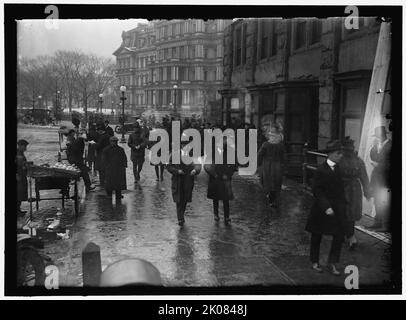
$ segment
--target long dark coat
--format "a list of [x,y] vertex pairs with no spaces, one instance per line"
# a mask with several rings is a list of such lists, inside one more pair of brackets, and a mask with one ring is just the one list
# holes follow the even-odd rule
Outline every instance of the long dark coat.
[[345,197],[347,201],[346,212],[346,218],[350,221],[358,221],[362,216],[362,201],[363,193],[367,198],[369,195],[369,180],[364,161],[353,153],[344,155],[339,164],[344,186]]
[[[172,174],[171,185],[173,201],[176,203],[192,202],[192,194],[194,186],[194,176],[189,174],[192,170],[196,170],[196,175],[200,173],[201,169],[201,164],[189,164],[187,165],[181,162],[180,164],[173,164],[172,161],[172,154],[168,163],[165,168]],[[182,170],[187,174],[183,175],[180,175],[177,170]]]
[[17,201],[24,201],[28,200],[28,191],[27,174],[27,170],[26,165],[27,161],[25,156],[23,152],[17,150],[16,160],[17,172],[16,176],[17,178]]
[[266,194],[268,194],[271,192],[279,192],[281,191],[283,176],[283,167],[285,160],[285,150],[284,146],[283,141],[277,144],[273,144],[267,141],[263,143],[258,153],[258,166],[262,166],[259,171],[260,175],[260,181],[263,188]]
[[[312,190],[314,195],[315,199],[308,218],[305,230],[312,233],[331,235],[344,235],[344,229],[346,221],[345,215],[346,201],[344,190],[344,186],[341,175],[340,169],[336,166],[334,172],[325,161],[315,172]],[[324,212],[329,208],[333,208],[334,215],[328,215]]]
[[[231,181],[234,173],[237,169],[237,164],[227,164],[227,148],[225,145],[223,148],[223,164],[205,164],[204,167],[205,171],[209,174],[209,180],[208,187],[207,198],[215,200],[233,200],[234,198]],[[226,179],[222,178],[226,175]]]
[[103,165],[105,169],[105,190],[125,190],[127,187],[126,182],[126,178],[127,158],[123,148],[117,145],[115,146],[109,145],[103,151],[102,156]]
[[377,165],[373,170],[371,176],[371,184],[372,192],[377,192],[383,187],[390,188],[390,162],[392,143],[390,139],[383,147],[381,151],[378,154],[378,150],[377,145],[373,147],[370,152],[370,156],[371,160],[377,163]]
[[[128,145],[131,149],[131,160],[134,161],[140,159],[145,159],[145,150],[147,146],[148,142],[148,140],[143,136],[141,132],[137,132],[139,133],[134,133],[130,134],[128,141]],[[139,146],[139,149],[136,149],[137,146]]]
[[95,169],[98,170],[104,170],[102,160],[103,149],[110,145],[110,136],[106,133],[102,133],[104,134],[99,135],[95,145],[96,153]]

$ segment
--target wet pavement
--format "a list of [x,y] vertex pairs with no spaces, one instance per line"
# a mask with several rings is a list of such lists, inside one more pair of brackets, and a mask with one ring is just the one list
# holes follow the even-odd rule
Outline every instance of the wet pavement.
[[[188,204],[185,217],[186,222],[184,228],[178,227],[175,206],[172,200],[170,185],[170,174],[165,170],[163,183],[156,181],[154,169],[146,158],[140,181],[135,184],[132,174],[132,163],[129,159],[127,171],[127,191],[123,192],[124,198],[120,204],[106,197],[103,189],[99,188],[82,198],[81,212],[72,230],[72,237],[68,240],[60,240],[46,246],[46,250],[60,269],[60,286],[82,286],[81,252],[90,241],[101,247],[102,268],[120,259],[130,257],[142,258],[154,264],[160,271],[165,286],[230,286],[253,285],[272,286],[281,285],[291,287],[335,286],[343,289],[345,276],[335,277],[327,273],[317,274],[310,269],[309,256],[310,236],[303,230],[312,198],[298,183],[285,179],[280,208],[276,210],[269,206],[256,177],[241,177],[236,174],[233,182],[234,200],[230,202],[232,226],[225,226],[222,215],[219,223],[213,219],[212,202],[206,198],[208,177],[204,171],[196,178],[192,204]],[[357,265],[360,273],[360,285],[380,285],[390,280],[389,245],[357,230],[356,234],[360,244],[356,251],[351,252],[343,247],[341,270],[347,265]],[[322,245],[321,256],[326,257],[329,249],[328,238]],[[129,158],[129,148],[125,145],[126,154]],[[323,257],[320,264],[326,264]],[[220,203],[220,215],[223,210]]]

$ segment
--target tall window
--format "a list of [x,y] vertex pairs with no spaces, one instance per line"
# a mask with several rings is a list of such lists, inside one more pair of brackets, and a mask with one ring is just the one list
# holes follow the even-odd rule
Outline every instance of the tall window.
[[306,42],[306,21],[300,21],[296,23],[295,34],[295,49],[301,48],[305,46]]
[[242,30],[242,40],[243,38],[242,47],[242,64],[244,65],[246,62],[247,43],[247,24],[244,24]]
[[317,43],[321,41],[322,25],[322,21],[318,19],[316,19],[312,21],[311,26],[311,39],[310,44],[314,44]]
[[264,59],[268,57],[269,37],[268,27],[270,22],[264,19],[261,22],[261,29],[260,27],[261,33],[261,40],[260,55],[260,59]]
[[276,55],[277,51],[277,45],[278,37],[276,27],[277,29],[277,21],[272,21],[271,30],[270,56],[272,56]]
[[236,48],[235,65],[238,66],[241,64],[242,46],[241,39],[241,31],[242,31],[241,27],[238,27],[235,32],[236,32],[235,37],[235,42],[236,40],[235,46]]

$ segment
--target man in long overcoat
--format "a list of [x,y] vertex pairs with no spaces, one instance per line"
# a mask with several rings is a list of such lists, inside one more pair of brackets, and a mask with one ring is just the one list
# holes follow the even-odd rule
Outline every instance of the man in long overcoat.
[[[196,163],[186,164],[182,162],[182,155],[189,151],[179,150],[173,150],[173,152],[177,152],[181,153],[181,157],[180,164],[173,163],[171,154],[169,163],[166,167],[168,171],[172,174],[171,183],[172,194],[173,200],[176,204],[178,223],[181,226],[183,226],[185,221],[184,216],[185,211],[187,203],[192,201],[192,195],[194,184],[194,177],[200,173],[201,169],[201,164]],[[182,140],[182,145],[186,145],[185,144]]]
[[26,140],[22,139],[17,142],[16,166],[17,166],[16,178],[17,180],[17,216],[22,216],[27,212],[21,210],[21,202],[28,200],[28,193],[27,186],[28,188],[27,177],[27,160],[24,154],[26,150],[29,143]]
[[[227,226],[231,221],[230,216],[229,201],[234,199],[234,195],[232,189],[231,181],[234,173],[237,169],[237,164],[227,164],[227,142],[226,137],[223,141],[223,149],[221,152],[217,150],[221,155],[223,159],[223,164],[215,164],[213,159],[212,164],[205,164],[204,167],[205,171],[209,174],[209,179],[207,197],[208,198],[213,200],[214,217],[217,222],[219,219],[219,201],[223,201],[224,215],[224,221]],[[214,152],[212,157],[214,158]]]
[[124,149],[118,145],[118,138],[113,135],[110,139],[110,145],[106,147],[103,151],[103,155],[102,159],[105,170],[105,188],[108,196],[111,197],[112,195],[112,191],[115,191],[116,200],[120,202],[123,197],[121,191],[127,188],[126,182],[126,178],[127,158]]
[[342,245],[344,238],[344,231],[346,220],[345,215],[346,201],[343,182],[338,164],[342,157],[342,146],[339,140],[333,140],[328,142],[324,152],[328,154],[327,160],[315,171],[312,189],[315,199],[308,218],[305,230],[311,233],[311,239],[310,258],[313,270],[318,272],[322,272],[319,262],[320,245],[323,235],[332,235],[333,237],[329,255],[327,269],[334,275],[338,276],[341,273],[336,269],[336,265],[339,261]]
[[387,136],[386,130],[384,126],[376,127],[374,135],[377,139],[370,152],[370,157],[373,162],[374,168],[371,175],[371,189],[374,200],[375,212],[376,212],[375,221],[373,228],[381,229],[381,231],[387,231],[389,228],[390,218],[389,220],[390,206],[390,169],[391,155],[392,141]]
[[110,143],[110,138],[109,134],[105,132],[105,129],[104,124],[98,124],[97,127],[97,131],[98,135],[97,140],[95,145],[96,153],[95,169],[99,172],[99,180],[100,186],[104,186],[105,182],[105,169],[102,162],[102,155],[104,148],[106,148]]

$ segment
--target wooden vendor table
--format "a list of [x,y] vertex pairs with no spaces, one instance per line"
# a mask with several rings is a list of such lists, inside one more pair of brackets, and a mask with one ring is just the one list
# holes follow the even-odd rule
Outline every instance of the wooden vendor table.
[[[27,176],[29,180],[29,189],[30,215],[30,219],[32,219],[32,204],[33,200],[32,195],[32,183],[34,180],[35,192],[36,211],[39,211],[39,200],[62,200],[62,208],[64,208],[64,203],[65,199],[70,199],[74,200],[74,205],[75,215],[77,218],[79,211],[78,182],[80,178],[80,172],[70,171],[57,168],[45,167],[46,166],[29,165],[27,172]],[[62,197],[56,198],[40,198],[40,190],[51,190],[54,189],[59,189]],[[70,182],[74,181],[74,192],[73,196],[70,196]]]

